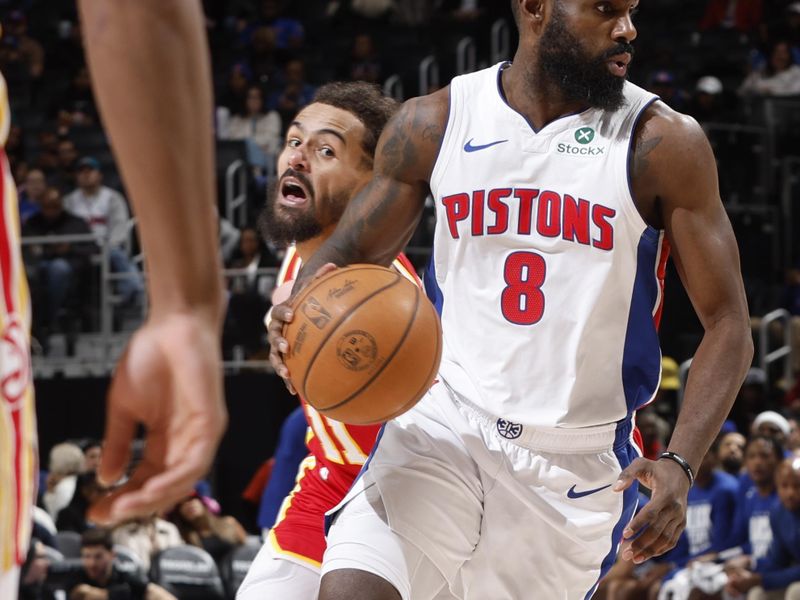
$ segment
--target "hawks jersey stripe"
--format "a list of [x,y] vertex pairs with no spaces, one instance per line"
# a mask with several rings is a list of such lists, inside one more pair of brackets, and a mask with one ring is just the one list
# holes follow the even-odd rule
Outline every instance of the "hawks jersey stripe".
[[[5,152],[0,150],[0,281],[3,289],[0,310],[0,342],[3,346],[0,367],[0,436],[0,573],[25,561],[32,525],[32,508],[36,492],[34,474],[37,468],[37,457],[35,437],[35,417],[32,385],[30,379],[29,335],[30,323],[29,298],[26,277],[21,261],[18,208],[16,191]],[[6,83],[0,75],[0,142],[5,143],[10,125]]]

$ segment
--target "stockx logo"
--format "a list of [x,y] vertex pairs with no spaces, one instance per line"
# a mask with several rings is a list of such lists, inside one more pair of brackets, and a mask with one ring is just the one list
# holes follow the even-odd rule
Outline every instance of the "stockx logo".
[[595,130],[590,126],[578,128],[574,134],[574,138],[578,145],[562,142],[557,144],[556,151],[561,154],[588,156],[594,156],[603,155],[605,151],[605,146],[590,146],[589,144],[595,140]]
[[595,135],[595,131],[590,127],[582,127],[575,132],[575,140],[579,143],[584,145],[590,143],[594,139]]

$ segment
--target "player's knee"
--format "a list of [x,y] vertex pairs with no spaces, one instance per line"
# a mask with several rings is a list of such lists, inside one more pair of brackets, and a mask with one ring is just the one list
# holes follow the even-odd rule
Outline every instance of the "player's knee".
[[322,576],[318,600],[401,600],[401,596],[394,586],[384,579],[372,573],[356,569],[338,569]]

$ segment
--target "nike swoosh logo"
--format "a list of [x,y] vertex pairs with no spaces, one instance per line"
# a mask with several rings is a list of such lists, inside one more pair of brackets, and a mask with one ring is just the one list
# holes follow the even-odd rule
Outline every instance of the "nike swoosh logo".
[[598,492],[611,487],[612,484],[608,484],[597,488],[579,492],[575,492],[575,484],[570,488],[567,493],[567,497],[571,499],[576,499],[591,495]]
[[472,145],[472,144],[474,138],[468,141],[464,146],[464,151],[469,153],[479,151],[503,143],[508,142],[508,140],[503,140],[492,142],[487,144],[479,145]]

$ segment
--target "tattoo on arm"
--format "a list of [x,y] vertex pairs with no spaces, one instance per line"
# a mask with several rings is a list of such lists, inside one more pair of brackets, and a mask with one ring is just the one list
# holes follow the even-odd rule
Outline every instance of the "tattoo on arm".
[[644,135],[637,141],[633,157],[631,173],[633,178],[636,178],[643,174],[650,166],[649,154],[659,145],[663,138],[662,136],[658,136],[651,138],[645,138]]

